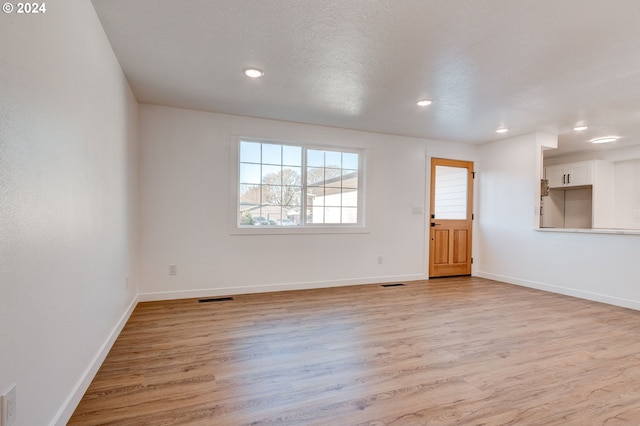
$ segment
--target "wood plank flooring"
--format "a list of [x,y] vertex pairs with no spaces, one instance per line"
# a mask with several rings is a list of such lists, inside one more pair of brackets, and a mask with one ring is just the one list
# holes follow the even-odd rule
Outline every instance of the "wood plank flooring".
[[198,304],[196,299],[139,303],[68,424],[79,425],[418,425],[606,425],[640,424],[640,312],[471,277],[410,282],[403,286],[385,288],[378,285],[235,296],[233,301]]

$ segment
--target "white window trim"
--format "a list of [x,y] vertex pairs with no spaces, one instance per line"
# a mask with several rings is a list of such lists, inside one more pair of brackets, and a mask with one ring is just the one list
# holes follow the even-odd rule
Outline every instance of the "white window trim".
[[[230,235],[269,235],[322,234],[367,234],[371,232],[367,225],[366,214],[368,205],[366,193],[367,169],[367,157],[370,150],[366,148],[338,146],[334,145],[320,145],[296,141],[273,140],[275,139],[231,135],[229,145],[230,165],[229,189],[230,193],[229,204],[229,219]],[[302,146],[306,149],[333,150],[344,152],[356,152],[360,154],[359,195],[358,215],[360,224],[312,224],[293,226],[266,226],[262,227],[254,226],[241,227],[238,223],[237,217],[239,202],[239,153],[241,140],[262,143],[271,143],[285,145]]]

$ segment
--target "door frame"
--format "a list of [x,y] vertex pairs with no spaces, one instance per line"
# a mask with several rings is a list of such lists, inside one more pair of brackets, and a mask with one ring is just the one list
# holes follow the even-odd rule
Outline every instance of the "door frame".
[[[428,219],[426,223],[427,229],[426,235],[427,239],[426,244],[427,251],[426,262],[426,273],[429,278],[435,278],[443,276],[472,275],[474,270],[473,261],[473,243],[475,239],[473,237],[473,222],[475,218],[475,207],[473,202],[475,193],[475,162],[471,160],[462,160],[439,157],[433,157],[427,156],[427,171],[429,178],[427,187],[428,191]],[[467,183],[467,205],[468,239],[466,248],[468,263],[468,269],[462,272],[449,275],[435,275],[433,271],[433,247],[432,238],[433,222],[439,220],[432,217],[435,206],[435,193],[432,189],[435,184],[435,165],[461,167],[467,168],[469,172]]]

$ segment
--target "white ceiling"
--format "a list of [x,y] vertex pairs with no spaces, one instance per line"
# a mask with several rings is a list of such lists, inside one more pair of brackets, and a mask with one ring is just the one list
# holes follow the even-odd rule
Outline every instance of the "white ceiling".
[[[590,138],[614,133],[624,137],[617,144],[640,142],[640,0],[188,0],[93,0],[94,7],[139,102],[235,114],[475,144],[536,131],[559,133],[564,140],[582,145]],[[266,75],[255,81],[241,74],[244,67],[259,67]],[[579,136],[571,135],[573,126],[582,121],[591,127]],[[431,98],[434,104],[423,109],[415,105],[421,98]],[[512,129],[504,137],[494,132],[501,125]]]

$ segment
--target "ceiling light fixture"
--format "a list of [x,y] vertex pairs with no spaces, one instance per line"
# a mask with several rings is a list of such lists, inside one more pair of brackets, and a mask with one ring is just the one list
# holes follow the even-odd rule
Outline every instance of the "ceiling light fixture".
[[432,101],[428,99],[424,99],[417,102],[417,105],[422,107],[427,106],[433,103],[432,102]]
[[574,131],[583,131],[589,128],[587,127],[589,126],[584,125],[580,125],[573,128]]
[[256,68],[245,68],[243,71],[245,75],[246,76],[252,78],[258,78],[263,76],[264,74],[265,73],[261,70]]
[[589,142],[596,144],[608,143],[616,141],[621,138],[618,136],[605,136],[607,137],[603,137],[592,139]]
[[499,134],[505,133],[509,131],[509,129],[507,128],[501,127],[503,128],[498,128],[496,131],[496,133],[501,133]]

